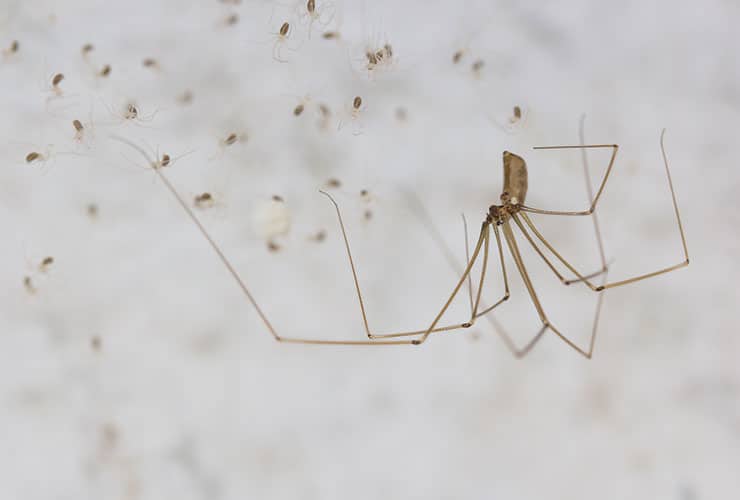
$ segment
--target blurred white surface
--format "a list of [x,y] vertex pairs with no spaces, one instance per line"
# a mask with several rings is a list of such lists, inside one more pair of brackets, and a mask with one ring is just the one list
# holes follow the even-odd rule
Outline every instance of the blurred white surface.
[[[736,142],[740,105],[736,2],[534,2],[337,2],[330,24],[312,23],[310,40],[301,8],[260,2],[5,2],[0,8],[0,46],[20,45],[0,61],[0,227],[4,233],[0,268],[0,499],[426,498],[730,499],[740,487],[740,390],[738,189]],[[457,279],[409,203],[408,189],[422,199],[451,248],[464,260],[460,212],[465,213],[472,233],[501,190],[502,150],[520,153],[529,161],[531,205],[577,209],[586,205],[579,155],[531,151],[531,145],[577,144],[578,119],[585,112],[587,142],[620,144],[619,157],[599,210],[614,280],[681,261],[681,251],[657,141],[662,127],[691,255],[689,268],[607,293],[594,360],[586,361],[551,334],[525,360],[514,360],[488,324],[432,338],[422,347],[358,348],[276,344],[176,202],[135,152],[109,139],[112,133],[177,159],[165,172],[187,200],[209,191],[215,204],[197,212],[237,268],[278,330],[287,335],[361,340],[363,329],[333,209],[317,191],[334,177],[343,185],[332,190],[344,212],[373,329],[380,331],[426,327]],[[572,323],[567,333],[585,346],[594,297],[584,290],[563,288],[531,254],[527,260],[549,315]],[[539,218],[538,223],[557,246],[588,269],[599,263],[589,224]],[[276,194],[290,211],[290,233],[277,238],[281,250],[269,252],[254,216]],[[510,307],[499,316],[522,344],[536,330],[536,317],[520,286]],[[392,44],[394,61],[371,73],[363,69],[365,48]],[[515,104],[526,110],[527,121],[513,134],[501,129]],[[284,20],[293,28],[280,53],[287,63],[273,60],[275,34]],[[61,71],[64,96],[48,100],[48,80]],[[143,119],[133,124],[116,115],[132,99]],[[76,144],[71,120],[79,119],[94,136]],[[464,320],[467,298],[463,295],[446,318]],[[495,272],[485,292],[490,304],[501,291]],[[31,150],[51,157],[44,163],[25,164]],[[56,260],[47,274],[36,269],[47,254]],[[229,147],[221,143],[231,132],[244,138]],[[353,117],[353,97],[363,96],[363,109]],[[597,172],[607,153],[588,157]],[[94,75],[106,63],[113,69],[106,79]],[[85,60],[79,51],[86,42],[96,46]],[[341,33],[339,41],[321,38],[328,29]],[[466,56],[455,66],[451,56],[464,48]],[[155,58],[159,68],[143,68],[144,58]],[[23,278],[30,275],[36,294],[24,288]],[[177,101],[187,90],[193,93],[189,105]],[[477,59],[485,62],[477,76],[470,68]],[[333,111],[322,118],[319,102]],[[310,239],[323,229],[325,242]]]

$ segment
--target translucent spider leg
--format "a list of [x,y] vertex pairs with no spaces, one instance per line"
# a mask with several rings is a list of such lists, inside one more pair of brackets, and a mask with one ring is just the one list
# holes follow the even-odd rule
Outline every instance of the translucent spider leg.
[[[605,283],[597,286],[591,283],[587,277],[580,273],[565,259],[555,249],[544,237],[537,229],[525,212],[521,213],[523,219],[535,235],[556,257],[563,264],[591,289],[598,292],[607,289],[625,285],[673,271],[686,266],[689,264],[689,258],[686,241],[673,185],[663,141],[665,130],[661,131],[660,141],[661,151],[672,199],[673,206],[680,235],[685,259],[680,263],[651,272],[639,275],[626,279],[614,282]],[[570,213],[562,213],[562,215],[581,215]]]

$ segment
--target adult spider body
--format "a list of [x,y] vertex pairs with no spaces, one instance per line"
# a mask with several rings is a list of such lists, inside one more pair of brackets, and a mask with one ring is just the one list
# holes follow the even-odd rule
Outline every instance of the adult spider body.
[[[544,237],[529,217],[529,213],[566,216],[592,216],[614,165],[618,148],[616,144],[565,146],[550,146],[534,148],[544,150],[569,149],[612,149],[611,158],[594,196],[589,188],[590,207],[582,211],[563,211],[545,210],[525,205],[528,188],[528,174],[526,162],[522,157],[507,151],[503,151],[503,189],[499,204],[490,205],[481,224],[477,242],[454,289],[428,327],[416,330],[378,334],[371,332],[356,268],[339,206],[331,195],[323,191],[335,209],[353,279],[367,340],[334,340],[287,337],[279,335],[235,269],[192,210],[159,168],[154,170],[187,214],[220,259],[275,340],[288,343],[324,345],[421,345],[433,333],[471,328],[478,318],[485,316],[490,319],[490,313],[510,298],[509,284],[503,248],[505,242],[541,323],[539,330],[524,347],[518,349],[503,330],[497,329],[507,346],[516,357],[526,356],[548,329],[573,349],[588,359],[592,356],[598,323],[601,300],[599,301],[588,348],[581,348],[561,332],[549,319],[539,299],[520,252],[515,230],[517,230],[565,286],[580,281],[596,292],[633,283],[681,268],[689,264],[688,251],[663,143],[664,130],[660,139],[661,151],[685,258],[682,262],[647,273],[618,281],[606,282],[606,266],[600,242],[598,223],[594,220],[602,261],[602,269],[592,274],[581,273],[565,259]],[[504,282],[504,295],[489,307],[482,305],[481,298],[490,253],[491,231],[494,235]],[[467,280],[469,287],[471,310],[468,321],[439,326],[441,319]],[[578,278],[568,280],[558,271],[537,243],[538,240],[549,252]],[[480,274],[475,289],[470,283],[470,275],[475,264],[482,255]],[[149,164],[154,163],[142,148],[125,140],[113,137],[135,149],[146,158]],[[595,286],[591,281],[593,276],[604,275],[604,283]]]

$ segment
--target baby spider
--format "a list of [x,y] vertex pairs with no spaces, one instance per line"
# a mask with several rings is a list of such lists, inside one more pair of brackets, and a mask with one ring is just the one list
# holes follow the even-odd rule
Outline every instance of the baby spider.
[[29,294],[32,295],[36,294],[37,292],[38,291],[33,282],[32,277],[27,275],[23,279],[23,283],[24,287]]
[[332,114],[331,110],[327,104],[323,103],[318,103],[318,113],[317,128],[320,130],[327,130],[329,126]]
[[82,57],[86,60],[89,56],[94,50],[94,45],[90,43],[87,43],[82,46],[81,51]]
[[[353,125],[353,135],[360,135],[364,128],[360,120],[360,116],[365,109],[362,97],[358,96],[354,96],[351,106],[349,110],[349,118]],[[343,121],[341,119],[338,123],[337,130],[341,129],[343,125]]]
[[38,270],[43,273],[47,273],[54,262],[54,258],[52,256],[48,256],[43,259],[42,260],[38,267]]
[[[503,152],[503,186],[500,203],[490,205],[484,215],[477,242],[461,276],[434,319],[424,327],[409,331],[375,334],[370,329],[355,264],[339,206],[329,194],[322,191],[332,205],[336,214],[351,272],[367,340],[330,340],[280,336],[236,270],[199,220],[163,174],[157,171],[166,187],[184,209],[240,288],[246,299],[254,308],[268,331],[276,341],[303,344],[336,345],[421,345],[434,333],[468,329],[481,317],[489,313],[507,301],[510,295],[508,277],[504,260],[503,242],[507,248],[541,323],[540,329],[523,348],[518,348],[501,332],[509,349],[518,357],[526,356],[548,330],[574,350],[586,358],[591,358],[597,329],[598,313],[594,322],[589,347],[581,348],[563,334],[549,319],[538,297],[521,255],[516,230],[563,284],[581,283],[595,292],[626,285],[667,273],[688,265],[689,261],[687,246],[663,142],[664,130],[660,138],[660,148],[684,257],[681,262],[643,274],[616,281],[603,280],[599,286],[592,283],[593,276],[605,275],[605,269],[589,275],[581,273],[563,257],[543,235],[529,217],[530,213],[551,216],[593,216],[614,164],[618,149],[616,144],[579,145],[575,146],[549,146],[534,148],[539,150],[592,149],[610,149],[611,156],[596,193],[590,199],[588,208],[580,211],[558,211],[531,207],[525,204],[528,187],[528,170],[524,158],[507,151]],[[440,325],[441,319],[468,278],[475,264],[482,255],[481,273],[474,290],[470,284],[471,313],[466,321]],[[489,307],[481,306],[481,297],[491,246],[491,231],[493,234],[504,285],[504,295]],[[569,280],[559,273],[539,245],[543,245],[554,257],[577,278]]]
[[231,133],[222,141],[222,145],[226,146],[230,146],[234,144],[239,140],[239,136],[235,133]]
[[34,151],[29,153],[28,153],[25,158],[26,163],[30,164],[36,162],[44,162],[48,159],[47,156],[41,153]]
[[72,155],[79,156],[77,153],[71,152],[54,152],[54,145],[47,145],[47,146],[42,153],[38,149],[28,152],[24,157],[25,164],[34,166],[38,165],[41,166],[42,170],[46,167],[51,165],[58,156]]
[[[191,154],[193,151],[188,151],[173,158],[169,153],[163,153],[160,155],[159,150],[153,150],[149,147],[149,152],[145,154],[148,161],[143,165],[130,159],[123,154],[124,158],[132,165],[143,170],[152,170],[157,171],[169,167],[182,158]],[[110,139],[129,145],[127,140],[115,135],[111,135]]]
[[79,120],[75,119],[76,120],[73,120],[72,124],[75,130],[74,140],[79,143],[83,141],[85,129],[81,122]]
[[179,94],[176,99],[176,101],[182,105],[188,105],[192,103],[194,98],[193,92],[190,90],[186,90]]
[[99,208],[97,204],[95,203],[89,203],[86,207],[86,212],[89,218],[95,220],[98,216],[99,212]]
[[49,89],[52,94],[57,97],[61,97],[63,93],[61,86],[61,82],[65,79],[64,74],[60,73],[57,73],[52,76],[50,81],[51,85],[50,89]]
[[333,3],[329,2],[322,2],[318,9],[316,5],[316,0],[308,0],[306,4],[305,9],[301,12],[300,17],[301,22],[308,22],[308,38],[311,38],[313,23],[316,22],[325,27],[331,23],[335,15],[335,8]]
[[154,120],[159,111],[157,108],[152,113],[144,113],[139,105],[133,101],[129,100],[124,102],[119,109],[114,109],[108,106],[108,104],[103,101],[104,105],[111,115],[118,119],[122,123],[132,123],[143,127]]
[[239,143],[247,143],[248,137],[246,133],[241,133],[231,132],[225,137],[219,141],[219,145],[222,150],[229,147],[233,146]]
[[339,32],[337,31],[327,31],[322,34],[322,38],[326,40],[340,40],[341,36]]
[[239,21],[239,15],[236,13],[230,13],[225,19],[224,17],[223,24],[225,26],[235,26]]
[[156,71],[160,71],[161,67],[156,59],[152,58],[145,58],[142,62],[143,67]]
[[2,54],[4,59],[8,59],[14,56],[19,52],[20,46],[18,40],[13,40],[10,45],[6,48],[2,50]]
[[74,96],[75,95],[69,95],[64,91],[62,83],[65,81],[65,74],[61,73],[56,73],[46,78],[42,90],[43,94],[46,96],[45,101],[45,110],[50,113],[58,111],[63,111],[65,107],[52,108],[52,105],[56,105]]
[[286,47],[289,51],[294,52],[301,48],[302,44],[295,47],[292,47],[288,45],[291,32],[291,25],[287,22],[283,22],[280,27],[277,33],[274,33],[275,37],[272,52],[272,56],[275,61],[282,63],[286,63],[289,61],[283,57],[282,48]]
[[399,122],[404,123],[408,120],[408,112],[406,108],[402,106],[400,106],[396,108],[395,113],[395,117]]
[[216,153],[209,158],[209,161],[223,157],[227,151],[238,147],[238,146],[246,144],[248,140],[248,136],[246,132],[242,132],[232,131],[218,139]]
[[501,121],[494,117],[490,118],[501,130],[509,134],[513,134],[523,129],[527,121],[528,114],[528,110],[523,110],[519,105],[514,106],[510,115],[506,117]]
[[203,192],[203,193],[196,195],[193,200],[193,203],[196,208],[203,209],[210,208],[214,206],[215,201],[211,193],[207,192]]
[[475,78],[481,78],[482,72],[483,66],[484,68],[485,62],[481,59],[477,59],[479,60],[474,61],[472,65],[471,66],[471,70]]
[[467,51],[465,49],[461,49],[456,51],[453,55],[452,60],[454,64],[459,64],[465,55]]
[[356,96],[353,100],[352,107],[352,117],[353,119],[358,117],[362,109],[363,101],[361,97],[360,96]]
[[[304,97],[290,96],[298,100],[297,104],[293,107],[292,112],[295,117],[303,116],[308,110],[312,108],[316,108],[316,105],[310,93],[308,93],[303,96]],[[321,112],[320,108],[317,112]]]
[[321,229],[315,233],[309,236],[309,240],[318,243],[325,241],[327,234],[325,230]]

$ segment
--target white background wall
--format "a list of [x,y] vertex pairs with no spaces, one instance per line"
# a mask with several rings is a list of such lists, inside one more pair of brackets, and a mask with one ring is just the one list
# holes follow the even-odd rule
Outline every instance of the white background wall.
[[[740,105],[736,2],[460,2],[340,2],[329,26],[301,24],[298,7],[252,2],[19,2],[0,3],[0,45],[21,44],[0,63],[0,229],[0,498],[61,499],[413,498],[728,499],[737,492],[740,460],[740,342],[738,338],[738,168],[735,147]],[[486,321],[462,333],[439,334],[420,347],[320,347],[276,344],[175,201],[134,151],[109,139],[112,133],[180,159],[165,171],[187,200],[204,191],[215,194],[217,206],[199,213],[281,334],[361,340],[364,332],[332,207],[316,192],[332,176],[344,184],[335,194],[344,212],[373,329],[426,328],[457,279],[410,202],[411,192],[421,199],[458,259],[464,259],[460,213],[465,212],[472,232],[501,191],[501,152],[508,148],[529,160],[531,205],[578,209],[587,204],[579,155],[530,151],[533,145],[577,144],[580,114],[585,113],[587,141],[622,146],[600,210],[611,278],[618,279],[683,260],[657,141],[663,127],[692,260],[689,268],[607,293],[594,359],[587,362],[550,333],[525,360],[514,360]],[[562,287],[531,252],[524,254],[548,315],[581,345],[586,345],[594,298],[588,291]],[[542,217],[535,219],[551,240],[585,270],[599,266],[590,223]],[[274,194],[284,197],[292,225],[278,253],[269,253],[253,219]],[[511,303],[497,316],[522,344],[537,330],[536,316],[518,280]],[[371,74],[362,68],[365,47],[392,44],[395,63]],[[294,25],[281,63],[272,59],[274,34],[285,19]],[[127,124],[114,114],[129,99],[153,119]],[[509,134],[494,123],[505,121],[515,104],[526,110],[526,124]],[[316,127],[318,102],[329,104],[334,113],[327,131]],[[64,96],[47,101],[49,78],[62,71]],[[220,150],[217,142],[233,131],[248,134],[247,142]],[[484,299],[490,304],[500,293],[500,275],[492,269]],[[75,117],[95,135],[82,146],[73,141]],[[357,121],[347,120],[353,96],[362,95],[366,107]],[[467,305],[464,293],[446,319],[463,322]],[[25,164],[31,150],[51,155],[46,163]],[[608,154],[589,155],[596,178]],[[36,269],[47,254],[56,260],[47,275]],[[291,110],[309,94],[307,111],[296,119]],[[320,38],[328,28],[341,32],[340,43]],[[321,228],[329,235],[320,245],[307,238]],[[93,75],[104,63],[113,67],[107,80]],[[87,42],[96,46],[85,63],[79,49]],[[194,93],[191,105],[176,102],[186,88]],[[477,58],[486,62],[478,78],[469,69]],[[146,57],[157,58],[159,71],[141,67]],[[23,276],[32,276],[35,295],[24,289]],[[85,213],[90,202],[100,207],[95,220]],[[455,66],[451,55],[462,48],[467,56]],[[394,117],[399,105],[408,111],[405,123]],[[236,26],[222,23],[232,13],[239,13]],[[368,188],[370,204],[358,195]]]

